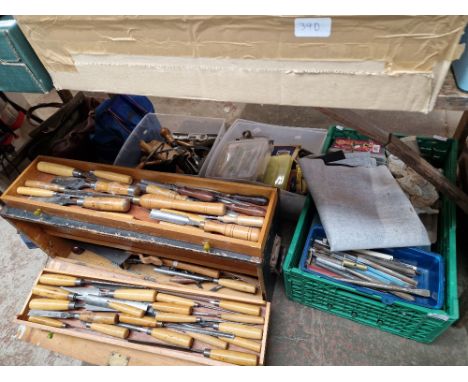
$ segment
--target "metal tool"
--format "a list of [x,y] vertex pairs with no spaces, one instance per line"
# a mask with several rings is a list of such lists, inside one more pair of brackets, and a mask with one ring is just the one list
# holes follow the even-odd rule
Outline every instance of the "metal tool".
[[244,292],[251,293],[256,293],[257,287],[254,285],[240,281],[224,278],[215,278],[186,273],[175,271],[168,269],[154,267],[156,268],[153,268],[155,272],[164,274],[172,276],[179,276],[201,282],[211,282],[216,283],[226,288],[232,289]]
[[[122,198],[122,195],[115,195],[107,193],[101,192],[95,192],[80,190],[71,190],[57,184],[49,183],[40,181],[32,180],[25,180],[25,187],[44,190],[54,191],[56,194],[48,194],[51,196],[63,196],[70,195],[70,197],[76,196],[77,197],[90,196],[95,197],[99,196],[108,197],[118,197]],[[43,192],[35,191],[36,194],[39,193],[41,194],[36,196],[46,195]]]
[[109,171],[101,170],[82,171],[78,169],[65,165],[42,161],[37,163],[37,170],[46,173],[59,176],[64,176],[68,177],[71,176],[81,178],[86,178],[95,179],[100,178],[121,183],[127,184],[131,184],[133,180],[131,176],[124,174],[117,173]]
[[151,328],[122,323],[119,323],[117,326],[144,333],[149,335],[161,341],[172,344],[184,347],[185,348],[190,348],[193,342],[193,338],[185,334],[172,330],[164,328]]
[[142,288],[135,285],[117,282],[107,281],[102,281],[65,275],[52,273],[40,275],[39,282],[40,284],[56,286],[66,286],[70,287],[75,286],[91,285],[104,287],[109,288],[109,287],[120,288]]
[[79,190],[85,188],[90,188],[96,191],[105,193],[109,194],[131,196],[138,196],[140,193],[140,189],[138,185],[132,185],[124,184],[116,182],[111,182],[99,180],[93,181],[81,178],[69,177],[57,177],[52,180],[52,183],[67,188],[65,189]]
[[97,210],[101,211],[126,212],[130,209],[130,200],[122,198],[104,197],[83,196],[79,195],[57,193],[53,191],[24,187],[18,187],[17,192],[18,194],[31,196],[33,200],[61,205],[77,205],[89,209]]
[[156,209],[151,209],[150,218],[175,224],[184,225],[188,225],[202,228],[206,232],[212,232],[221,234],[225,236],[251,241],[258,241],[260,235],[260,231],[258,228],[242,226],[231,224],[218,223],[210,221],[197,221],[180,214],[166,212]]
[[430,297],[431,293],[430,290],[424,289],[409,288],[388,284],[383,284],[375,282],[371,282],[339,277],[341,278],[335,278],[340,281],[362,286],[379,289],[394,291],[409,293],[423,297]]
[[205,357],[211,359],[243,366],[254,366],[258,365],[258,356],[254,354],[222,349],[195,349],[187,347],[174,346],[166,345],[162,345],[147,341],[138,340],[134,340],[130,339],[128,342],[144,345],[150,346],[161,347],[169,349],[201,354]]
[[61,319],[78,319],[82,321],[89,322],[94,322],[108,324],[116,324],[118,321],[118,315],[115,313],[93,313],[91,312],[75,313],[56,311],[31,310],[28,312],[28,316],[33,316],[54,318]]

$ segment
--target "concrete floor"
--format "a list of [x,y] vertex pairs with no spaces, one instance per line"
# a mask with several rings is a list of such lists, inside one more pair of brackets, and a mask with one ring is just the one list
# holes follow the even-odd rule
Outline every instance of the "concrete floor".
[[[450,328],[431,345],[421,344],[346,320],[290,301],[286,298],[281,280],[275,286],[267,353],[267,365],[468,365],[468,333],[466,328]],[[45,263],[47,256],[38,249],[29,250],[10,225],[0,218],[0,276],[4,284],[0,291],[0,337],[2,345],[0,349],[0,365],[80,365],[80,362],[19,341],[14,338],[17,328],[13,321],[15,313],[20,310],[39,271]],[[154,98],[153,102],[158,112],[186,114],[226,118],[228,125],[238,117],[263,122],[294,126],[327,127],[333,122],[312,109],[295,107],[239,104]],[[407,113],[376,112],[362,112],[389,130],[417,134],[451,136],[457,123],[457,114],[438,111],[427,115]],[[459,290],[468,287],[468,259],[463,259],[462,253],[467,253],[459,250]]]

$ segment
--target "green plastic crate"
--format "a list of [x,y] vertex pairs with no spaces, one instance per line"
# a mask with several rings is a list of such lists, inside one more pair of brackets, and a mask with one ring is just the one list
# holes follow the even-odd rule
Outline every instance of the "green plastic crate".
[[[285,260],[283,266],[283,271],[286,293],[291,300],[367,325],[407,338],[426,343],[432,342],[458,319],[459,315],[457,292],[456,245],[456,227],[455,204],[442,195],[437,245],[434,249],[444,257],[446,266],[446,295],[443,309],[436,310],[422,307],[404,302],[395,302],[389,306],[381,302],[380,297],[372,296],[357,291],[351,286],[345,286],[300,270],[298,265],[315,212],[312,199],[309,195],[306,201]],[[418,142],[423,156],[432,163],[443,168],[445,176],[451,181],[455,183],[457,143],[453,140],[442,141],[431,138],[419,137]],[[324,147],[326,152],[335,137],[367,138],[352,130],[333,127],[329,131]]]

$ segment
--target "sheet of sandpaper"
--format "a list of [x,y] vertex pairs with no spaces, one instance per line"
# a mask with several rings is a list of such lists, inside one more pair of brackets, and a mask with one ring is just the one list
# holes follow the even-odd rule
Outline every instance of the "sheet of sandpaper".
[[386,166],[381,166],[370,168],[360,167],[328,166],[320,159],[312,159],[304,158],[299,161],[307,183],[315,203],[332,251],[430,245],[430,241],[425,228],[411,204]]

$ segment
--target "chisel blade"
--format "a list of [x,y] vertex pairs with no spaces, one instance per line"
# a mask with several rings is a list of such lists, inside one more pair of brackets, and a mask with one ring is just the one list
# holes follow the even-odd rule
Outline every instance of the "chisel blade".
[[79,190],[86,187],[89,187],[89,184],[83,179],[78,178],[74,177],[57,177],[52,180],[52,184],[56,184],[62,186],[66,188],[75,190]]
[[49,311],[35,310],[31,310],[28,312],[28,316],[36,316],[43,317],[58,318],[63,319],[74,318],[74,313],[55,311]]

